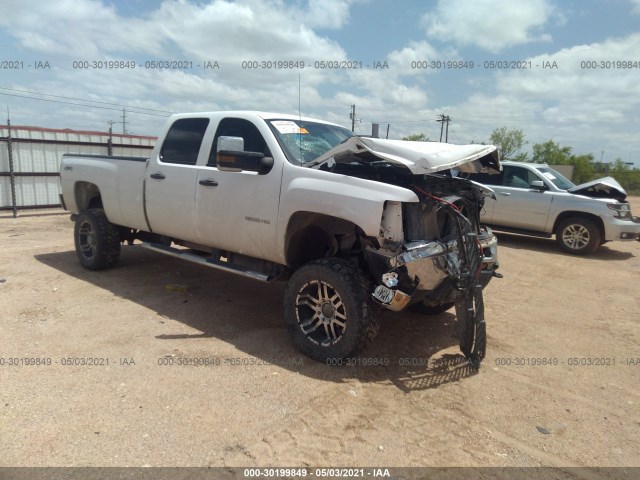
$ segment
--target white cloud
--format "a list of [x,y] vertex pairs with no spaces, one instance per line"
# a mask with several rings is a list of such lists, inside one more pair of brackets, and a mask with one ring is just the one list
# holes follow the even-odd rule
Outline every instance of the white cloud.
[[234,3],[218,0],[204,6],[192,3],[171,0],[163,2],[160,8],[153,14],[147,27],[159,31],[162,36],[170,40],[186,54],[202,58],[216,58],[229,61],[263,59],[271,60],[294,59],[309,60],[315,58],[344,58],[344,52],[338,44],[318,35],[301,21],[301,12],[297,9],[290,9],[278,1],[257,0],[241,3]]
[[[437,140],[441,127],[434,121],[439,113],[450,114],[449,139],[454,142],[486,141],[494,127],[522,128],[532,144],[552,138],[581,152],[613,150],[612,142],[628,151],[640,151],[638,134],[640,104],[640,84],[637,80],[638,69],[581,69],[580,61],[635,60],[640,49],[640,34],[583,45],[572,46],[530,59],[534,68],[522,71],[412,69],[412,60],[458,60],[468,53],[461,47],[443,46],[431,40],[407,41],[389,52],[385,41],[371,48],[372,56],[387,61],[390,69],[324,70],[309,68],[303,70],[241,69],[240,60],[271,60],[300,59],[311,65],[314,60],[343,60],[354,54],[329,37],[325,29],[353,28],[352,0],[259,0],[225,1],[167,0],[138,18],[129,17],[103,0],[62,0],[58,2],[6,0],[0,25],[7,47],[0,45],[3,59],[12,47],[20,54],[51,60],[54,69],[44,72],[5,72],[0,86],[178,112],[246,108],[297,113],[299,74],[302,113],[350,126],[349,105],[356,104],[357,132],[370,133],[370,122],[391,121],[391,138],[422,132]],[[449,45],[471,44],[494,51],[543,38],[545,24],[559,20],[548,0],[510,3],[484,0],[464,3],[454,0],[443,2],[422,21],[432,37],[455,42]],[[0,101],[10,103],[15,122],[84,129],[105,129],[107,120],[119,120],[120,111],[82,108],[3,96]],[[71,59],[133,58],[150,59],[218,60],[221,70],[188,69],[183,71],[143,69],[111,71],[73,70]],[[129,130],[141,134],[155,134],[165,119],[129,112]],[[557,71],[534,66],[545,62],[557,62]]]
[[421,62],[420,65],[425,65],[424,62],[429,62],[443,59],[448,60],[455,60],[459,58],[458,52],[454,48],[437,49],[429,43],[425,41],[419,42],[409,42],[406,46],[399,50],[395,50],[389,53],[387,57],[390,69],[398,75],[424,76],[426,74],[432,74],[437,72],[437,69],[423,68],[416,67],[413,62]]
[[338,29],[343,27],[349,21],[349,0],[309,0],[308,10],[304,16],[304,23],[311,28],[323,28]]
[[107,6],[97,0],[62,0],[54,2],[32,0],[18,1],[12,0],[3,5],[3,13],[0,17],[0,26],[16,38],[25,49],[41,54],[74,56],[78,59],[92,59],[115,53],[125,53],[133,49],[146,53],[161,53],[161,39],[143,20],[119,17],[112,6]]
[[639,14],[640,14],[640,0],[630,0],[633,6],[633,12]]
[[555,10],[548,0],[530,0],[525,2],[509,0],[476,0],[472,2],[465,0],[439,0],[438,5],[433,13],[425,13],[420,21],[429,37],[445,41],[453,41],[460,45],[474,45],[494,53],[499,52],[509,47],[535,41],[545,41],[549,39],[548,35],[541,32],[542,27],[547,23]]
[[[640,84],[637,80],[637,68],[616,68],[616,62],[634,60],[640,50],[640,34],[634,34],[624,38],[612,39],[597,43],[566,48],[552,54],[530,58],[532,65],[555,62],[558,66],[557,70],[534,68],[526,73],[522,72],[500,76],[497,80],[497,88],[502,93],[521,98],[555,102],[562,107],[556,118],[561,119],[568,115],[575,121],[575,113],[583,112],[581,120],[588,123],[601,120],[611,121],[611,110],[619,112],[618,120],[623,122],[623,117],[640,109]],[[587,68],[592,65],[598,68]]]
[[[54,66],[53,70],[9,85],[6,77],[2,86],[132,105],[142,102],[164,110],[185,111],[239,108],[284,111],[297,111],[299,73],[303,106],[313,110],[324,103],[317,89],[339,81],[334,72],[312,69],[298,70],[242,69],[241,60],[273,61],[284,60],[302,60],[308,65],[317,59],[342,61],[347,56],[338,44],[318,34],[303,22],[303,18],[313,12],[319,13],[320,4],[312,1],[308,8],[287,5],[281,0],[247,0],[239,3],[217,0],[204,4],[175,0],[165,0],[157,9],[140,18],[122,17],[113,7],[96,0],[62,0],[58,2],[11,0],[0,19],[0,28],[17,39],[21,50],[49,59]],[[113,58],[137,60],[139,66],[146,59],[174,59],[192,61],[195,67],[183,71],[153,70],[138,67],[134,70],[79,70],[70,68],[73,60],[104,60]],[[325,8],[325,20],[337,25],[348,21],[348,1],[332,1]],[[205,71],[196,66],[206,60],[218,60],[221,69]],[[77,117],[90,118],[115,118],[116,114],[96,109],[93,115]]]
[[[627,37],[563,49],[550,54],[530,58],[533,69],[518,71],[499,72],[493,75],[496,94],[476,93],[463,102],[450,108],[451,115],[457,123],[455,127],[461,136],[453,141],[486,140],[493,129],[503,126],[511,128],[522,128],[532,144],[542,142],[551,138],[563,144],[573,146],[576,153],[587,153],[605,150],[619,156],[640,150],[640,140],[635,133],[640,120],[637,113],[640,109],[640,84],[637,80],[637,69],[611,68],[611,62],[626,61],[633,58],[640,49],[640,34],[634,34]],[[603,62],[604,68],[585,68],[588,62]],[[558,69],[541,69],[543,62],[557,63]]]

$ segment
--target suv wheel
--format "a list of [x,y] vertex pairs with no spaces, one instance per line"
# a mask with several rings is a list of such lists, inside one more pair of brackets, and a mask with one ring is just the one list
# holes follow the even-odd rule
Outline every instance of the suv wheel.
[[559,226],[556,232],[556,240],[562,249],[567,252],[572,254],[581,255],[592,253],[601,245],[601,234],[596,224],[592,221],[588,219],[579,217],[574,217],[563,221]]
[[100,270],[108,268],[114,265],[118,260],[120,253],[121,245],[117,227],[110,223],[102,209],[91,209],[82,211],[77,217],[75,221],[74,231],[75,247],[78,258],[82,266],[90,270]]
[[289,280],[284,293],[284,316],[287,327],[296,346],[306,355],[316,360],[328,363],[332,360],[339,360],[351,357],[360,352],[376,335],[378,328],[377,309],[371,299],[369,292],[369,283],[359,269],[350,263],[339,259],[327,258],[310,262],[298,269]]

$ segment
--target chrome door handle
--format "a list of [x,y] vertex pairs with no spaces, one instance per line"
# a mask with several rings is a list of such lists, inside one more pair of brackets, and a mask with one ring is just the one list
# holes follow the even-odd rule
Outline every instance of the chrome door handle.
[[210,179],[204,179],[206,180],[201,180],[198,182],[200,185],[207,186],[218,186],[218,182],[216,180]]
[[499,195],[505,196],[509,196],[512,194],[508,192],[499,192]]

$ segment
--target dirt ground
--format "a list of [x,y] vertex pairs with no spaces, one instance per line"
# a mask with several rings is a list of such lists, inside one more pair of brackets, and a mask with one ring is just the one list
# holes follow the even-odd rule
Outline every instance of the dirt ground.
[[[489,352],[478,374],[458,362],[457,340],[452,337],[453,312],[427,317],[409,313],[383,313],[381,332],[356,365],[332,367],[309,360],[294,349],[280,318],[284,284],[263,284],[146,251],[138,246],[124,247],[119,264],[112,270],[92,273],[81,268],[73,251],[72,224],[65,213],[34,214],[24,211],[16,220],[3,212],[0,225],[0,466],[603,466],[640,466],[640,322],[640,242],[610,242],[589,258],[563,254],[552,240],[499,234],[502,279],[494,279],[485,292]],[[640,215],[640,198],[633,198],[633,210]],[[195,359],[209,366],[188,365]]]

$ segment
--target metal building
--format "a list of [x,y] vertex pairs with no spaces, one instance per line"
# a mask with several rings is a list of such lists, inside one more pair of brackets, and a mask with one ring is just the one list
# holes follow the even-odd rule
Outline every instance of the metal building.
[[149,156],[157,137],[115,134],[104,132],[66,130],[24,126],[0,125],[0,210],[13,210],[15,216],[20,209],[60,207],[59,195],[60,191],[59,172],[61,157],[65,153],[137,156]]

